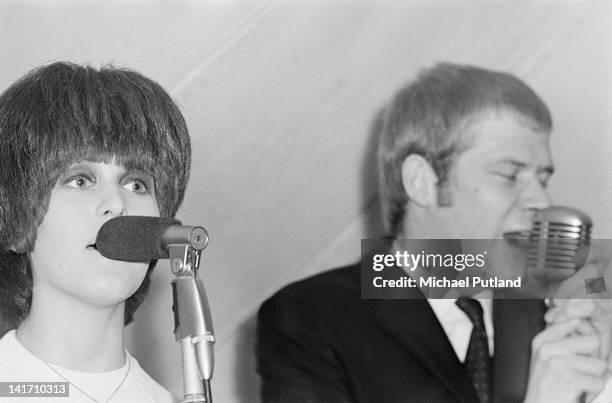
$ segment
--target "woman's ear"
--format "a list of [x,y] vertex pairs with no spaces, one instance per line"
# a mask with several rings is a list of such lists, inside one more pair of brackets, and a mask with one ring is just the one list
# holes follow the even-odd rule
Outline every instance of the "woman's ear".
[[426,159],[420,155],[416,154],[409,154],[402,163],[401,175],[402,173],[402,183],[405,191],[411,201],[423,207],[429,207],[437,205],[437,188],[438,178],[432,167]]

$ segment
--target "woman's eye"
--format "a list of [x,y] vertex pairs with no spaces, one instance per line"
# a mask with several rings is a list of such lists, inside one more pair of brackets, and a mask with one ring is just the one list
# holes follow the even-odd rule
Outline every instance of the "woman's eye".
[[87,188],[93,185],[94,183],[91,179],[84,175],[75,175],[67,180],[65,183],[68,186],[76,189],[80,189]]
[[144,194],[148,192],[147,186],[143,181],[139,180],[128,180],[123,186],[125,189],[135,193],[142,194]]

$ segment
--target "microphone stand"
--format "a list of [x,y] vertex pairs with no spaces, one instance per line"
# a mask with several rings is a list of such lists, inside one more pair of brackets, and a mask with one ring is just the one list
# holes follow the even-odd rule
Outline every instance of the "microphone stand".
[[196,279],[197,271],[199,266],[201,251],[208,244],[208,236],[204,230],[205,241],[203,247],[196,249],[190,244],[180,244],[168,245],[169,256],[171,268],[176,277],[172,280],[173,302],[173,309],[175,324],[175,339],[180,342],[182,350],[182,361],[184,396],[183,403],[212,403],[210,381],[212,377],[214,366],[213,346],[215,341],[211,314],[205,290],[202,281]]

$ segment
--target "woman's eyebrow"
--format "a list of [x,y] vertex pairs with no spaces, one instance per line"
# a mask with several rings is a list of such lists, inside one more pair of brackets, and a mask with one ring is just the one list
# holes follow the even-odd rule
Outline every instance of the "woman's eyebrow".
[[153,178],[153,175],[145,170],[141,168],[131,167],[133,168],[125,168],[125,173],[124,171],[123,175],[127,175],[136,174],[147,176],[151,178]]
[[79,161],[68,166],[60,173],[60,177],[65,175],[70,174],[76,171],[83,170],[92,171],[92,166],[85,161]]
[[66,169],[67,170],[90,167],[89,166],[89,164],[85,161],[78,161],[68,166]]

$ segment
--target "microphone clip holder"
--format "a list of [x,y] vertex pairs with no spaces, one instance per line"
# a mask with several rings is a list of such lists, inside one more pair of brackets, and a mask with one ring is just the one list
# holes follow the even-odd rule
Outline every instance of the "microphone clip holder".
[[184,395],[183,402],[188,403],[203,402],[212,403],[210,384],[214,367],[214,360],[213,349],[215,340],[211,314],[205,290],[202,281],[196,278],[197,271],[200,263],[201,250],[197,250],[187,244],[168,245],[171,270],[177,276],[172,280],[173,302],[173,308],[175,324],[175,339],[181,343]]

